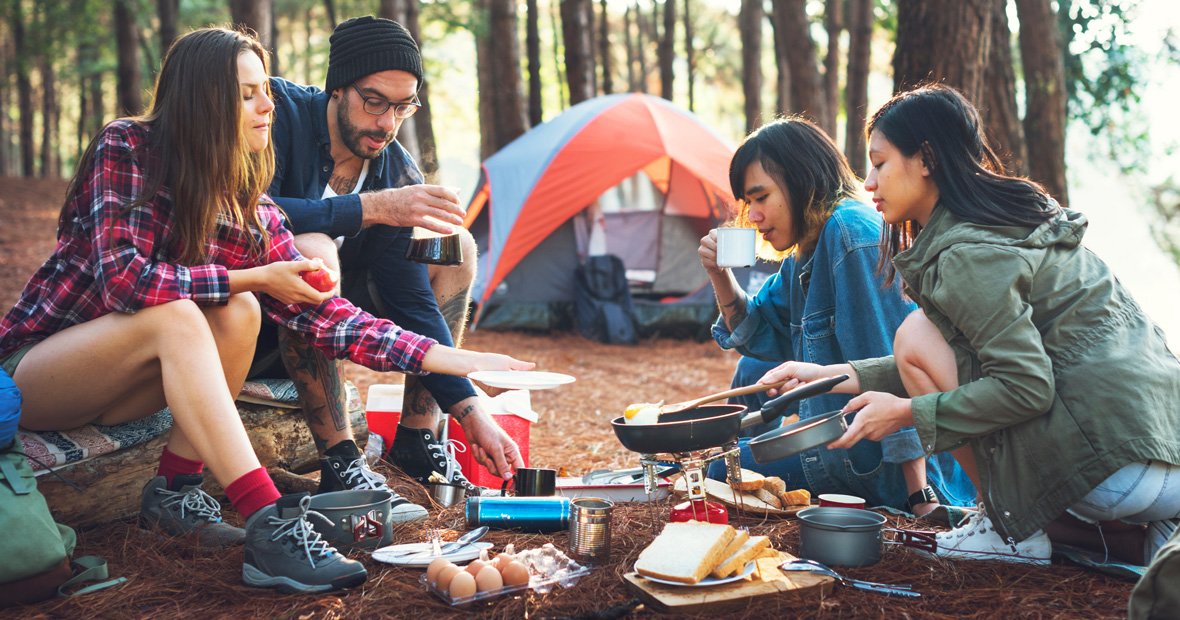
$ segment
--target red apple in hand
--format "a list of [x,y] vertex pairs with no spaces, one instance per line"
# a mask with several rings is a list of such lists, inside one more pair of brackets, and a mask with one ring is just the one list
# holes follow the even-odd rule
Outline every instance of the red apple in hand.
[[328,292],[334,289],[339,279],[336,273],[324,266],[319,259],[315,259],[318,264],[316,269],[301,272],[301,277],[309,284],[320,292]]

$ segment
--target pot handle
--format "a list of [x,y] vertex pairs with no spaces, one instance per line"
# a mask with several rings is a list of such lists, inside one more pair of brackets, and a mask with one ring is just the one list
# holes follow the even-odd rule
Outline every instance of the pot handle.
[[898,544],[933,554],[937,551],[936,532],[932,531],[918,530],[908,530],[892,528],[882,528],[882,533],[889,532],[896,535],[893,539],[884,536],[884,542],[891,544]]
[[848,375],[844,374],[805,383],[775,397],[764,404],[760,411],[748,414],[742,418],[741,428],[747,428],[756,424],[771,422],[781,417],[786,411],[791,403],[802,399],[827,393],[837,385],[848,379]]

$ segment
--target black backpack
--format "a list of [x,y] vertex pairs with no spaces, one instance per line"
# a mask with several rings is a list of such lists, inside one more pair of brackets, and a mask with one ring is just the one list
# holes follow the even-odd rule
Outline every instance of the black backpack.
[[576,268],[575,291],[575,319],[578,331],[583,337],[609,344],[638,344],[638,335],[630,291],[622,259],[613,255],[588,256],[585,261]]

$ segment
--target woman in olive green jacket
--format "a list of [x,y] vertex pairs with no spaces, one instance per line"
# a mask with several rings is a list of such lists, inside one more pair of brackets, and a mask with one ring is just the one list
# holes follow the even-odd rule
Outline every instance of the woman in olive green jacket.
[[1101,260],[1080,245],[1087,221],[1082,214],[1060,208],[1038,184],[1002,175],[999,161],[985,143],[976,110],[953,89],[935,85],[898,95],[877,112],[869,125],[871,170],[865,184],[888,225],[883,242],[882,267],[890,280],[898,274],[918,307],[897,332],[893,356],[822,367],[788,363],[768,373],[761,381],[806,380],[848,372],[853,376],[836,390],[859,394],[844,409],[858,412],[845,435],[828,448],[848,447],[863,438],[878,439],[912,423],[928,453],[953,450],[979,490],[980,511],[965,524],[937,537],[939,557],[1048,563],[1052,540],[1111,552],[1122,560],[1144,565],[1175,530],[1180,506],[1180,365],[1159,331]]

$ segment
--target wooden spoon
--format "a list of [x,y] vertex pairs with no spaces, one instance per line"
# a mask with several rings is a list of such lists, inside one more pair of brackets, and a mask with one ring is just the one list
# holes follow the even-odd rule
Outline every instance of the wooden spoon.
[[692,400],[674,403],[659,405],[660,415],[682,411],[715,401],[735,396],[739,396],[763,392],[770,389],[781,388],[787,381],[783,381],[772,384],[758,384],[732,389]]

